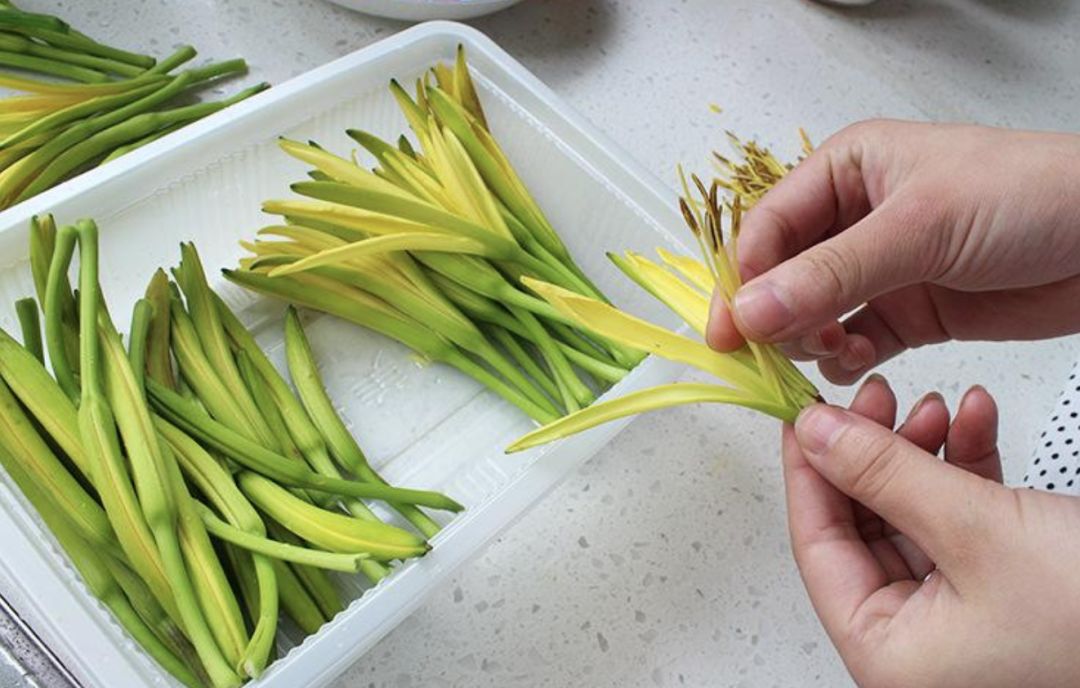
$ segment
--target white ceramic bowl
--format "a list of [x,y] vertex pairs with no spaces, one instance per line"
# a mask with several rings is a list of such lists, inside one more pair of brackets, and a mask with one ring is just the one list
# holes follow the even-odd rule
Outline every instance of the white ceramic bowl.
[[367,14],[396,19],[419,21],[445,19],[456,20],[472,18],[492,13],[516,4],[522,0],[329,0],[335,4]]

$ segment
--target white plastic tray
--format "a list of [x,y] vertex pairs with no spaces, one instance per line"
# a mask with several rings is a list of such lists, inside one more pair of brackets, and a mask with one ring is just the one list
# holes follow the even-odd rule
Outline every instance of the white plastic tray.
[[[344,130],[351,126],[394,138],[406,126],[385,86],[392,75],[409,84],[436,60],[450,60],[459,42],[466,47],[493,130],[586,272],[622,307],[672,327],[675,319],[606,261],[605,250],[683,247],[671,190],[644,171],[480,32],[453,23],[429,23],[409,30],[297,78],[0,214],[0,325],[10,332],[17,330],[12,301],[33,291],[27,259],[27,224],[31,215],[53,211],[60,223],[92,215],[102,228],[102,284],[121,328],[155,267],[175,265],[180,240],[194,240],[213,279],[216,268],[234,265],[241,252],[236,242],[268,221],[258,210],[262,200],[288,195],[288,183],[302,178],[305,168],[276,149],[275,137],[311,138],[336,151],[352,150]],[[320,632],[302,641],[287,629],[281,634],[280,657],[256,685],[278,688],[325,685],[421,603],[425,596],[626,424],[620,421],[527,453],[505,457],[502,447],[532,426],[521,413],[457,372],[440,365],[422,367],[398,344],[332,318],[310,315],[309,332],[333,396],[374,462],[392,483],[444,491],[468,507],[435,538],[433,552],[402,567],[370,591],[355,576],[336,579],[351,605]],[[89,596],[33,513],[5,479],[0,491],[0,587],[85,685],[111,688],[172,683],[114,624],[102,606]],[[261,344],[277,356],[281,347],[281,304],[252,296],[217,278],[215,285],[257,331]],[[676,378],[678,367],[650,357],[608,394],[617,395]]]

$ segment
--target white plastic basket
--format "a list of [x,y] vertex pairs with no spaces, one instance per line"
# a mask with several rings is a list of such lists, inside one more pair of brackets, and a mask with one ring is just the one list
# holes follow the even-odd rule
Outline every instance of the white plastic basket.
[[[289,195],[288,184],[301,178],[305,168],[276,149],[276,136],[316,140],[335,152],[354,148],[343,131],[350,126],[393,138],[406,126],[386,88],[390,76],[408,84],[436,61],[451,59],[458,43],[465,45],[493,131],[584,269],[621,307],[672,327],[674,318],[609,264],[604,251],[628,249],[650,252],[658,245],[681,249],[679,218],[669,188],[644,171],[485,36],[465,26],[440,22],[418,26],[307,73],[0,214],[0,326],[15,333],[14,299],[33,293],[27,257],[27,223],[34,214],[53,212],[59,223],[94,216],[102,230],[102,282],[119,327],[127,326],[127,310],[141,294],[154,268],[176,264],[179,241],[194,240],[213,280],[215,269],[234,265],[241,251],[236,242],[268,221],[259,211],[262,200]],[[402,566],[375,588],[366,589],[357,576],[336,579],[351,605],[318,633],[302,641],[286,629],[281,635],[280,658],[255,685],[278,688],[325,685],[421,603],[425,596],[626,424],[620,421],[520,455],[504,456],[503,447],[532,426],[520,412],[455,371],[440,365],[421,367],[403,346],[329,317],[308,316],[308,329],[331,393],[370,457],[392,484],[445,491],[468,507],[435,538],[432,553]],[[89,596],[31,510],[6,480],[0,489],[0,587],[86,686],[168,685],[172,682],[122,632],[98,602]],[[280,359],[282,304],[250,295],[217,278],[214,284],[258,333],[261,344]],[[679,367],[650,357],[607,394],[616,395],[676,378]]]

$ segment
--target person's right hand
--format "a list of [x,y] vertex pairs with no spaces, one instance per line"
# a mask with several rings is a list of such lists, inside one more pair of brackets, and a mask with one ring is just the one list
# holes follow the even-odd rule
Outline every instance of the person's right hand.
[[[848,383],[905,349],[952,339],[1006,340],[1048,338],[1080,330],[1080,135],[1012,131],[974,126],[872,121],[850,126],[828,140],[771,190],[745,217],[737,251],[744,277],[754,277],[735,296],[733,314],[719,298],[714,298],[707,339],[712,348],[725,351],[741,347],[745,339],[780,343],[792,357],[819,359],[822,373],[833,382]],[[841,325],[838,319],[857,308]]]

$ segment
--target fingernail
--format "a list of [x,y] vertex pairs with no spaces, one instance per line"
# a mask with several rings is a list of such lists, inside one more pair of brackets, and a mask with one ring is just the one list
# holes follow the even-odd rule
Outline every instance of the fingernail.
[[870,365],[873,361],[869,360],[865,352],[859,350],[859,347],[852,343],[847,345],[837,356],[837,362],[842,369],[848,372],[856,372]]
[[787,301],[776,287],[766,282],[748,284],[736,293],[734,301],[735,310],[741,323],[754,334],[763,337],[768,337],[778,332],[790,323],[793,316]]
[[908,413],[904,421],[896,429],[895,433],[900,434],[905,428],[920,412],[924,406],[929,400],[934,399],[939,400],[943,405],[945,401],[941,394],[935,391],[931,391],[919,399]]
[[[739,268],[740,278],[743,284],[747,283],[762,273],[746,263],[740,261]],[[745,225],[745,219],[744,221],[744,227]]]
[[795,424],[796,436],[801,447],[809,453],[820,455],[826,453],[848,421],[846,414],[836,408],[823,404],[816,404],[805,409],[798,417]]
[[847,340],[847,334],[843,327],[838,323],[834,323],[825,327],[818,331],[818,335],[824,347],[830,355],[834,355],[842,350]]
[[975,392],[979,391],[986,392],[985,388],[980,385],[974,385],[966,391],[961,400],[958,408],[963,406],[964,404]]
[[707,329],[712,330],[724,317],[728,307],[720,291],[719,287],[714,289],[710,302],[709,315]]
[[807,335],[800,340],[800,347],[808,354],[815,356],[825,356],[830,353],[824,343],[820,332],[816,332]]
[[846,340],[846,334],[841,327],[834,323],[805,336],[801,341],[801,345],[806,352],[810,354],[823,357],[836,355],[843,350]]
[[935,391],[927,392],[923,397],[922,396],[912,409],[908,417],[913,418],[919,413],[927,402],[931,400],[936,400],[944,403],[944,399],[942,395]]
[[886,378],[882,375],[878,373],[872,373],[867,376],[863,384],[864,386],[868,385],[872,383],[881,384],[887,388],[891,388]]

